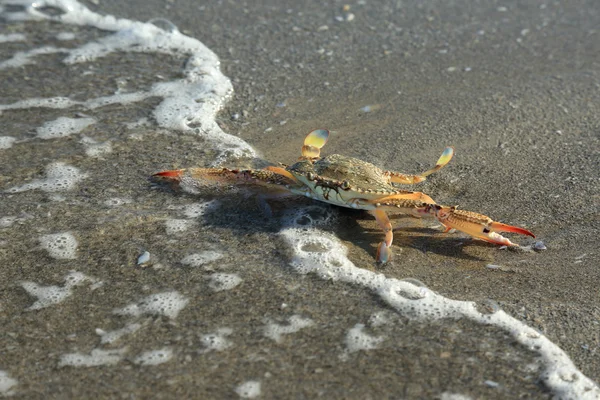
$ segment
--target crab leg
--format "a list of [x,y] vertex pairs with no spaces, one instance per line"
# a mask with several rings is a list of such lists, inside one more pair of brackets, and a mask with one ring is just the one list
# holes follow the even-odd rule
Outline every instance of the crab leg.
[[271,166],[264,169],[255,170],[251,169],[206,168],[195,168],[164,171],[154,174],[153,177],[176,182],[180,182],[187,179],[199,182],[211,182],[223,184],[232,183],[270,184],[284,186],[296,185],[300,183],[287,171],[284,168]]
[[496,232],[510,232],[535,237],[533,233],[525,229],[518,227],[497,222],[485,215],[463,210],[458,210],[455,205],[451,207],[436,205],[430,205],[428,211],[440,221],[445,226],[447,231],[453,228],[468,234],[476,238],[495,244],[509,246],[518,246],[518,244],[512,242],[506,238]]
[[379,225],[384,232],[386,238],[378,245],[376,258],[377,262],[382,263],[386,263],[390,260],[392,253],[390,248],[393,240],[393,229],[390,221],[385,212],[385,211],[379,209],[375,209],[368,212],[374,216]]
[[390,177],[390,181],[393,183],[406,184],[412,184],[421,182],[427,179],[425,178],[430,175],[444,167],[451,159],[455,150],[451,147],[446,147],[436,164],[433,168],[418,175],[409,175],[397,172],[390,171],[386,171],[383,173]]
[[374,215],[378,223],[385,233],[385,240],[379,244],[377,254],[377,262],[386,263],[392,257],[390,248],[393,238],[392,227],[385,212],[397,212],[417,216],[425,216],[434,217],[446,227],[446,232],[454,228],[475,238],[499,245],[512,246],[519,246],[496,232],[510,232],[535,237],[535,235],[526,229],[497,222],[484,215],[469,211],[459,210],[455,207],[442,206],[434,203],[406,197],[402,199],[403,194],[375,200],[358,199],[354,201],[360,207],[373,207],[369,212]]

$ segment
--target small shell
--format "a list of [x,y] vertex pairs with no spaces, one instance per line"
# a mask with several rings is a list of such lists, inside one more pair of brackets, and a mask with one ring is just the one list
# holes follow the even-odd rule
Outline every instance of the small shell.
[[150,260],[150,254],[148,251],[144,251],[138,258],[137,261],[137,265],[142,265],[148,263]]

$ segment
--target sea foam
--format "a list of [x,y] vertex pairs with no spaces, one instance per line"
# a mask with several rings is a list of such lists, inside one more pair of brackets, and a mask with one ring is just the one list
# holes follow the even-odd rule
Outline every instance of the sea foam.
[[[401,315],[413,319],[423,321],[434,321],[447,318],[456,319],[464,318],[485,325],[491,325],[503,330],[512,335],[518,343],[539,353],[543,364],[541,379],[548,388],[560,398],[594,399],[600,398],[600,388],[590,379],[581,373],[574,365],[566,353],[544,335],[500,310],[490,314],[482,314],[473,302],[453,300],[442,296],[424,287],[411,282],[394,279],[373,271],[356,267],[347,257],[347,250],[334,235],[313,228],[287,228],[280,233],[292,249],[294,254],[290,264],[298,273],[305,274],[312,273],[326,280],[345,282],[370,290]],[[362,329],[359,325],[354,333],[354,337],[360,337],[356,333]]]
[[37,179],[19,186],[8,189],[7,192],[12,193],[24,192],[29,190],[40,189],[47,192],[53,192],[70,190],[74,188],[79,182],[87,177],[87,174],[83,173],[77,168],[61,162],[50,163],[46,168],[46,179]]
[[[35,107],[66,108],[77,106],[92,109],[113,104],[125,104],[142,101],[152,97],[159,97],[163,99],[154,110],[154,117],[160,127],[204,137],[220,153],[214,164],[218,164],[230,156],[255,157],[256,153],[247,143],[237,137],[223,132],[215,120],[216,116],[233,92],[231,81],[222,74],[218,57],[198,40],[180,33],[171,23],[168,29],[163,29],[151,23],[145,23],[96,14],[74,0],[43,0],[34,2],[30,0],[9,0],[10,6],[21,6],[24,10],[4,11],[4,18],[15,21],[34,20],[52,20],[66,24],[89,26],[114,33],[73,48],[58,48],[51,46],[44,46],[27,51],[17,53],[11,58],[0,63],[0,69],[14,68],[35,62],[39,55],[57,53],[65,54],[63,64],[89,63],[113,53],[126,52],[156,53],[187,57],[183,72],[183,78],[165,82],[157,82],[148,90],[129,93],[122,93],[79,101],[63,97],[28,99],[0,106],[0,110],[23,109]],[[54,16],[43,12],[44,7],[58,8],[63,13]]]

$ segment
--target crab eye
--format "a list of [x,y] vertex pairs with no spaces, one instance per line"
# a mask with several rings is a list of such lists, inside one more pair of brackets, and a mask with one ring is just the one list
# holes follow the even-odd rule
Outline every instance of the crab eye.
[[350,184],[349,181],[346,180],[341,183],[341,188],[344,190],[348,190],[350,188]]
[[310,172],[307,175],[307,179],[311,181],[315,180],[315,176],[314,173]]

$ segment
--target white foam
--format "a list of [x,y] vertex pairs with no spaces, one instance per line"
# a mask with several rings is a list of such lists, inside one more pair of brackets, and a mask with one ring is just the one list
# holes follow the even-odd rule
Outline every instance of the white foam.
[[169,219],[165,221],[166,229],[166,233],[171,235],[181,233],[187,231],[191,227],[195,225],[196,222],[185,219]]
[[482,324],[495,326],[509,333],[522,345],[540,354],[544,368],[540,378],[549,389],[559,398],[595,399],[600,398],[600,389],[596,384],[577,369],[564,351],[539,332],[500,310],[490,314],[484,314],[478,311],[475,303],[448,299],[426,288],[407,281],[397,280],[369,270],[356,267],[346,256],[347,250],[333,235],[314,229],[304,229],[288,228],[280,233],[291,247],[294,254],[290,264],[299,273],[304,274],[313,273],[324,279],[350,283],[371,290],[390,306],[402,315],[422,321],[430,321],[448,318],[456,319],[463,318]]
[[40,179],[34,180],[23,185],[14,187],[7,190],[7,192],[16,193],[30,190],[39,189],[48,192],[64,191],[73,189],[79,182],[87,177],[87,174],[83,173],[77,168],[61,162],[57,162],[51,164],[46,167],[46,179]]
[[51,257],[57,259],[73,259],[77,258],[77,251],[78,243],[75,237],[69,232],[62,232],[64,233],[50,234],[41,236],[39,239],[41,247],[46,250]]
[[150,315],[163,315],[173,319],[177,317],[180,311],[186,306],[189,301],[188,299],[176,291],[164,292],[148,296],[136,303],[127,306],[123,308],[114,310],[114,314],[125,315],[130,315],[136,317],[147,314]]
[[189,218],[197,218],[205,215],[207,211],[212,210],[218,206],[219,202],[216,200],[211,200],[211,201],[195,203],[184,206],[184,214]]
[[388,311],[380,311],[375,313],[374,313],[370,316],[368,325],[371,327],[377,327],[385,325],[390,323],[391,321],[391,317],[388,313],[390,312]]
[[12,378],[4,371],[0,371],[0,395],[3,396],[10,396],[14,394],[13,390],[12,390],[18,383],[18,381]]
[[[212,143],[215,148],[221,151],[217,163],[223,161],[227,155],[255,157],[256,153],[246,142],[221,130],[215,119],[217,114],[233,92],[232,83],[219,71],[220,61],[213,52],[196,39],[183,35],[175,28],[164,30],[151,23],[145,23],[96,14],[74,0],[10,0],[9,4],[23,6],[25,11],[4,11],[4,17],[8,20],[34,20],[47,19],[67,24],[92,26],[102,30],[115,32],[78,47],[69,49],[46,46],[15,54],[12,58],[0,63],[0,68],[18,67],[35,61],[36,55],[60,52],[67,54],[63,61],[67,64],[92,62],[111,53],[128,52],[141,52],[187,56],[187,62],[183,72],[184,78],[168,82],[157,82],[147,91],[113,95],[79,102],[63,98],[45,99],[29,99],[6,105],[0,105],[0,110],[48,106],[58,108],[79,105],[90,109],[116,103],[124,104],[141,101],[151,97],[162,97],[163,101],[155,108],[153,114],[160,127],[202,136]],[[63,13],[56,17],[38,11],[44,7],[59,8]]]
[[16,68],[35,63],[35,58],[39,55],[43,55],[66,52],[68,51],[67,49],[52,47],[54,46],[44,46],[42,47],[36,48],[28,51],[18,52],[14,54],[12,58],[0,62],[0,70],[11,68]]
[[216,332],[203,335],[202,334],[201,341],[205,348],[200,352],[205,353],[211,351],[222,351],[233,346],[233,343],[226,337],[232,334],[232,329],[228,328],[219,328]]
[[168,348],[164,348],[157,350],[147,351],[143,353],[134,359],[134,363],[139,365],[146,366],[150,366],[159,365],[167,362],[173,357],[173,353],[172,349]]
[[42,286],[34,282],[28,281],[22,282],[21,285],[28,293],[30,295],[37,298],[33,305],[27,308],[27,310],[36,310],[48,307],[62,302],[73,294],[73,288],[79,286],[85,282],[97,282],[97,280],[87,276],[82,273],[75,271],[70,271],[65,277],[65,282],[63,286],[57,286],[53,285],[49,286]]
[[46,122],[36,130],[37,137],[43,139],[52,139],[66,137],[79,132],[96,122],[95,118],[76,118],[78,119],[64,117],[60,117],[55,120]]
[[92,350],[90,354],[76,353],[71,353],[62,355],[59,362],[60,367],[70,366],[73,367],[91,367],[107,365],[115,365],[121,361],[127,349],[125,347],[120,349],[108,349],[110,350],[96,349]]
[[365,325],[361,324],[357,324],[348,331],[345,338],[345,342],[348,352],[352,353],[363,350],[371,350],[377,348],[382,341],[383,343],[384,337],[376,337],[368,334],[364,332]]
[[73,32],[60,32],[56,35],[56,39],[63,41],[75,40],[76,36]]
[[18,219],[16,216],[6,216],[0,218],[0,228],[7,228],[13,225]]
[[243,383],[236,387],[235,392],[242,398],[253,398],[258,397],[261,393],[261,385],[260,381],[248,381]]
[[242,282],[242,278],[235,274],[221,273],[214,273],[209,276],[210,281],[208,286],[215,292],[227,290],[231,290],[237,286]]
[[0,150],[7,149],[11,148],[16,141],[16,138],[11,136],[0,136]]
[[27,37],[23,34],[19,33],[13,33],[11,34],[0,34],[0,43],[12,42],[21,41],[25,41]]
[[86,155],[90,157],[97,158],[101,156],[112,152],[112,145],[110,141],[106,141],[101,143],[99,143],[91,138],[87,137],[82,137],[80,142],[84,145],[85,149]]
[[132,203],[132,200],[128,198],[120,198],[114,197],[104,201],[104,205],[111,207],[117,207],[125,204],[129,204]]
[[116,330],[107,332],[101,329],[97,328],[96,332],[101,338],[101,344],[111,344],[116,342],[124,336],[135,332],[140,329],[142,325],[138,323],[130,323],[123,328]]
[[440,395],[440,400],[472,400],[472,397],[471,397],[467,395],[460,394],[447,392],[445,392]]
[[264,335],[278,343],[280,343],[284,340],[282,336],[288,334],[295,333],[307,327],[314,325],[314,322],[309,318],[304,318],[298,315],[294,315],[288,318],[288,324],[284,325],[278,324],[272,321],[267,324],[264,329]]
[[199,267],[206,264],[211,263],[220,259],[224,257],[222,253],[215,251],[205,251],[201,253],[190,254],[180,261],[183,264],[192,267]]

